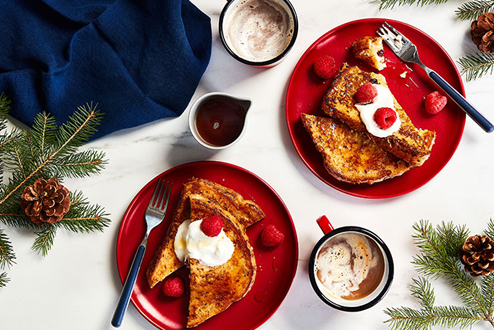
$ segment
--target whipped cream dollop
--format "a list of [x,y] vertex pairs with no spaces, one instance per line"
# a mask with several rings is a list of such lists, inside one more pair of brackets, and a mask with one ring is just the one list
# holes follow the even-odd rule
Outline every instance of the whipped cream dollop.
[[202,220],[198,220],[193,222],[186,220],[178,228],[174,243],[174,247],[175,253],[178,259],[184,262],[190,259],[196,259],[202,264],[213,267],[221,265],[230,259],[234,251],[234,244],[226,235],[222,228],[220,234],[214,237],[210,237],[204,234],[200,227]]
[[397,118],[393,125],[386,129],[380,128],[374,119],[374,115],[376,111],[380,108],[385,107],[393,109],[396,112],[394,105],[394,98],[390,90],[383,86],[378,84],[374,84],[377,91],[377,95],[373,102],[366,104],[355,104],[356,108],[359,110],[362,121],[366,127],[367,131],[377,137],[383,138],[384,137],[391,136],[394,132],[398,131],[401,125],[401,121],[399,116],[397,113]]

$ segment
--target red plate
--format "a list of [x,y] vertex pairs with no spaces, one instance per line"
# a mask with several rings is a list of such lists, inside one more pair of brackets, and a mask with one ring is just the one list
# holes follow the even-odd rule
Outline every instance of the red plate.
[[[342,182],[331,176],[324,168],[322,158],[315,148],[309,135],[304,128],[300,118],[302,113],[317,115],[324,115],[321,109],[322,99],[330,84],[316,77],[312,68],[314,61],[322,55],[331,55],[339,67],[345,62],[355,65],[366,71],[374,71],[370,67],[352,57],[350,47],[354,40],[367,35],[376,35],[376,31],[385,20],[401,32],[417,46],[422,60],[427,66],[433,69],[464,95],[464,87],[458,71],[451,58],[439,44],[423,32],[405,23],[387,19],[363,19],[344,24],[328,32],[311,45],[299,61],[295,68],[288,86],[286,105],[286,117],[289,133],[295,148],[302,160],[314,174],[333,188],[351,195],[366,198],[387,198],[403,195],[420,187],[433,178],[448,162],[453,155],[461,139],[465,123],[465,114],[450,98],[445,109],[437,115],[427,115],[423,105],[423,98],[432,91],[441,90],[427,76],[421,68],[415,65],[406,66],[385,45],[385,56],[388,66],[380,72],[386,77],[388,85],[398,101],[406,111],[416,127],[437,131],[437,137],[429,159],[420,167],[413,169],[401,176],[372,185],[365,184],[355,185]],[[407,70],[406,79],[399,76]]]
[[[247,233],[254,249],[258,270],[254,285],[249,293],[241,300],[233,304],[225,311],[213,317],[196,328],[200,330],[211,329],[255,329],[268,320],[277,309],[287,294],[296,272],[298,257],[298,245],[295,229],[290,215],[282,200],[268,184],[252,173],[235,165],[217,162],[196,162],[177,166],[159,175],[142,188],[130,204],[122,220],[117,243],[117,262],[119,274],[123,284],[128,272],[135,252],[145,233],[144,213],[153,190],[159,178],[173,182],[170,206],[164,221],[151,232],[143,261],[131,299],[138,311],[155,326],[161,329],[185,329],[188,304],[188,293],[177,299],[169,299],[162,294],[160,283],[153,290],[149,289],[145,275],[146,268],[163,238],[173,215],[174,208],[178,201],[182,186],[190,177],[198,177],[217,182],[238,192],[245,198],[255,201],[266,214],[266,218],[248,228]],[[274,224],[285,236],[284,243],[273,249],[264,248],[259,241],[260,232],[268,224]],[[187,270],[183,268],[177,273],[185,279],[188,275]]]

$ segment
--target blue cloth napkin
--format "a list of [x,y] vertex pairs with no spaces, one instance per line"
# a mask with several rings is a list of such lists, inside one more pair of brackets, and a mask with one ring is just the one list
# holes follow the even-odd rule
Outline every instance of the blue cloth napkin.
[[12,101],[11,116],[30,126],[34,118],[41,110],[53,114],[59,124],[66,122],[77,107],[91,102],[98,103],[98,107],[105,115],[93,139],[120,129],[132,127],[153,121],[161,118],[180,115],[186,108],[210,60],[212,39],[210,18],[187,0],[0,0],[0,93],[4,92]]

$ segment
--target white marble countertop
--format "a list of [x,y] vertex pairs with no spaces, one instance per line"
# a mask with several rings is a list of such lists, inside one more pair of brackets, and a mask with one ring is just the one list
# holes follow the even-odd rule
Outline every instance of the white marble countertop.
[[[217,24],[224,1],[194,0],[195,4],[212,18],[213,30],[213,50],[211,62],[192,100],[210,91],[220,91],[253,99],[247,132],[239,143],[223,151],[206,150],[194,140],[188,128],[187,111],[181,117],[161,120],[138,128],[118,132],[93,142],[88,146],[105,152],[109,163],[101,174],[85,179],[71,180],[70,184],[83,192],[91,202],[101,204],[111,215],[112,224],[102,233],[76,234],[60,231],[47,257],[38,256],[31,249],[33,234],[6,226],[5,232],[11,239],[17,255],[17,264],[7,271],[11,280],[6,287],[0,289],[0,328],[4,330],[37,329],[111,329],[110,321],[122,287],[117,272],[115,247],[122,216],[136,193],[150,180],[163,171],[187,162],[203,160],[216,160],[238,165],[260,176],[278,192],[290,211],[296,228],[299,242],[299,256],[297,273],[289,293],[277,311],[261,328],[267,329],[386,329],[384,308],[402,306],[419,307],[409,291],[412,277],[417,275],[410,260],[418,251],[412,241],[412,224],[424,218],[436,225],[445,220],[468,225],[473,233],[481,232],[494,213],[491,190],[494,180],[493,136],[485,133],[468,118],[463,137],[455,154],[443,170],[431,181],[419,189],[401,197],[381,200],[371,200],[353,197],[335,190],[316,178],[301,161],[290,140],[285,120],[285,98],[288,81],[298,60],[314,41],[332,28],[352,20],[371,17],[391,18],[408,23],[427,33],[440,43],[455,60],[476,49],[469,37],[470,22],[457,20],[454,12],[460,3],[453,2],[440,5],[396,7],[392,10],[379,11],[377,3],[366,0],[291,0],[298,14],[300,27],[297,42],[288,57],[278,66],[268,69],[255,69],[237,62],[226,53],[219,40]],[[309,253],[322,234],[314,220],[325,213],[335,226],[358,225],[376,232],[388,245],[394,255],[395,277],[389,293],[378,305],[364,312],[348,313],[335,310],[321,302],[310,287],[307,271]],[[486,116],[493,120],[492,95],[494,76],[488,76],[465,84],[466,95]],[[131,304],[121,329],[155,329]],[[437,304],[449,304],[459,301],[445,285],[438,289]]]

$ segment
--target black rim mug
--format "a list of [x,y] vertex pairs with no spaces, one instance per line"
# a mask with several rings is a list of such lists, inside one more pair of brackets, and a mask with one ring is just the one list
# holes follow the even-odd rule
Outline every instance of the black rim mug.
[[[382,239],[370,230],[356,226],[347,226],[334,229],[328,219],[324,215],[316,221],[325,234],[316,244],[312,251],[309,261],[309,275],[311,284],[315,292],[322,301],[334,308],[339,310],[351,312],[362,311],[375,305],[382,300],[390,288],[394,274],[394,265],[391,253],[387,246]],[[374,241],[380,249],[382,253],[384,261],[384,273],[380,283],[375,290],[368,295],[358,300],[347,300],[339,298],[330,298],[328,294],[323,292],[322,285],[316,274],[316,261],[319,253],[326,242],[337,235],[344,233],[356,233],[364,235]]]

